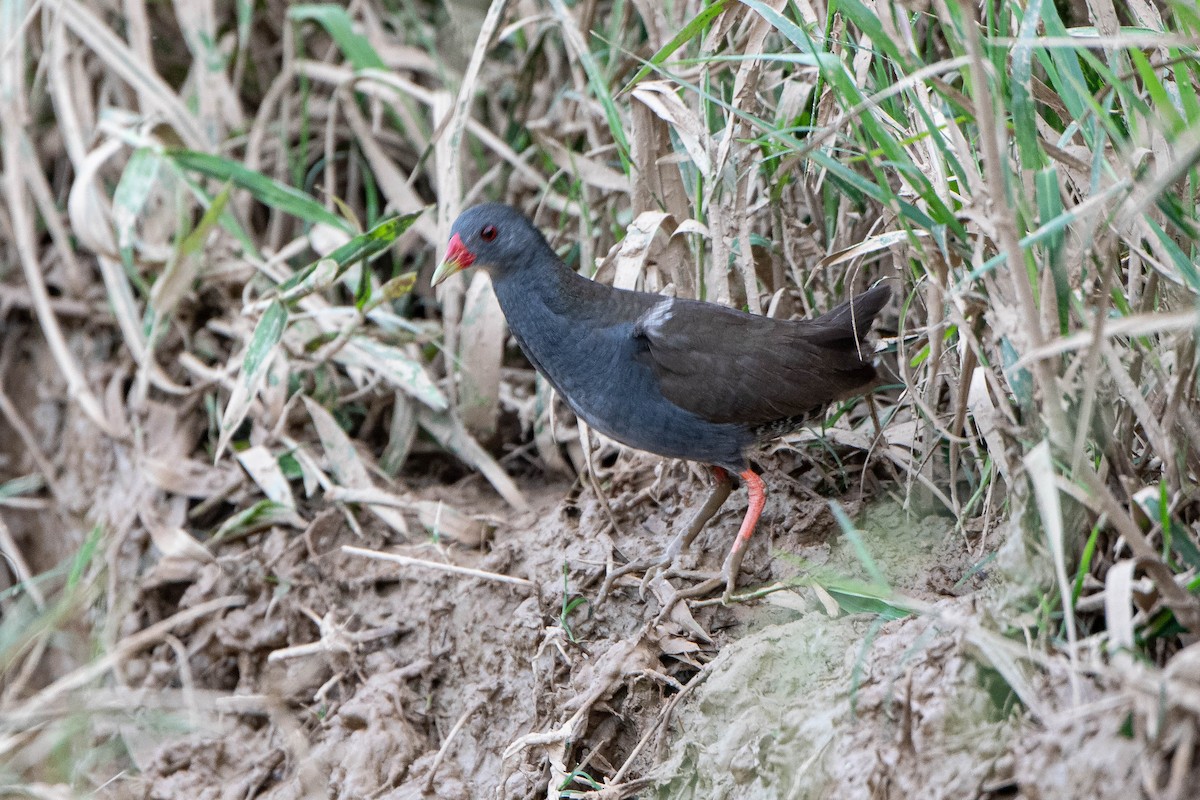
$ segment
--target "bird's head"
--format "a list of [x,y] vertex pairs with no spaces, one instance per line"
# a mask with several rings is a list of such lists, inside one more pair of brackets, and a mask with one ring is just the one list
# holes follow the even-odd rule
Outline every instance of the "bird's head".
[[550,250],[540,232],[522,213],[506,205],[494,203],[475,206],[461,213],[452,226],[450,239],[445,256],[432,277],[431,284],[435,286],[450,276],[473,265],[483,267],[496,279],[525,265],[542,249]]

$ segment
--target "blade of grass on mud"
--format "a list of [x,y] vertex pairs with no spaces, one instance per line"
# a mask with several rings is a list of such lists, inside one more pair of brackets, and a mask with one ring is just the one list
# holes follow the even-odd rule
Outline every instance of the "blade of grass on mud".
[[267,498],[287,508],[295,510],[297,506],[290,482],[284,472],[279,460],[271,450],[263,445],[256,445],[237,452],[235,456],[243,468]]
[[226,183],[205,211],[196,227],[179,242],[166,266],[151,288],[149,299],[149,305],[159,317],[172,311],[195,281],[201,266],[198,256],[211,233],[219,223],[231,196],[232,184]]
[[838,502],[831,500],[828,505],[843,534],[852,544],[855,554],[870,578],[872,583],[886,588],[888,584],[885,576],[867,547],[860,532]]
[[819,580],[819,585],[835,600],[842,613],[849,614],[866,613],[879,615],[884,620],[898,620],[915,614],[914,608],[887,586],[845,579]]
[[1091,574],[1093,561],[1097,556],[1097,548],[1103,527],[1098,523],[1093,525],[1092,529],[1084,545],[1077,566],[1072,588],[1072,605],[1077,606],[1082,595],[1086,580]]
[[208,547],[215,548],[218,544],[230,542],[281,525],[287,525],[301,530],[306,527],[305,520],[298,515],[295,509],[269,499],[263,499],[228,517],[211,536],[207,543]]
[[276,301],[269,304],[259,320],[249,340],[238,376],[221,419],[220,432],[214,460],[218,460],[245,418],[256,395],[266,377],[271,361],[277,350],[287,324],[288,312],[282,303]]
[[[100,537],[94,530],[74,558],[9,589],[3,598],[5,614],[0,615],[0,675],[5,678],[6,699],[14,699],[21,696],[22,683],[28,680],[31,673],[22,668],[31,659],[37,660],[52,637],[63,635],[64,628],[76,624],[98,596],[97,582],[83,574],[96,566],[95,554]],[[10,705],[0,717],[0,734],[22,728],[12,717]],[[0,764],[5,764],[6,752],[19,745],[11,736],[0,735]],[[45,598],[40,603],[34,600],[40,597]],[[32,581],[38,584],[36,588],[31,586]]]

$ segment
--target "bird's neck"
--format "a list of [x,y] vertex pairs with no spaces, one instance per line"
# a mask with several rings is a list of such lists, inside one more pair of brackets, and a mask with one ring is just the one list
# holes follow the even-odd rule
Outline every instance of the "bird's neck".
[[603,305],[606,295],[612,291],[574,272],[565,266],[546,245],[544,251],[535,253],[522,268],[504,273],[492,273],[492,280],[495,293],[512,327],[521,327],[521,320],[532,316],[544,319],[553,316],[587,317],[592,309]]

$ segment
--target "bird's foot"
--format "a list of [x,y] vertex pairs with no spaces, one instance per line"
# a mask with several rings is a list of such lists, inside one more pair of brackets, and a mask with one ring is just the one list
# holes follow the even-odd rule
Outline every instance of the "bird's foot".
[[709,576],[700,582],[678,592],[677,591],[676,600],[689,600],[703,598],[709,595],[718,588],[727,582],[725,578],[722,574],[708,573]]
[[[662,623],[668,619],[677,617],[680,613],[676,610],[681,606],[686,610],[694,601],[709,597],[716,590],[726,583],[726,579],[722,574],[707,573],[707,577],[687,588],[673,591],[665,598],[659,597],[663,605],[656,618],[656,623]],[[690,618],[690,610],[687,614]]]
[[[628,575],[649,569],[654,562],[644,559],[629,562],[619,567],[611,568],[607,571],[596,599],[596,605],[601,605],[621,579]],[[642,582],[644,592],[645,579]]]
[[[679,577],[687,579],[695,579],[695,573],[686,571],[681,564],[681,557],[708,522],[722,506],[732,490],[732,483],[725,469],[713,466],[711,471],[714,478],[713,489],[703,506],[696,512],[683,531],[676,535],[658,559],[641,559],[630,562],[617,568],[609,567],[597,599],[598,605],[617,584],[620,579],[633,573],[642,572],[638,596],[644,599],[648,591],[659,577],[666,578]],[[706,579],[712,576],[704,573],[701,578]]]
[[687,545],[686,536],[682,534],[675,537],[657,560],[649,560],[644,563],[644,570],[639,591],[639,597],[644,599],[651,582],[660,575],[665,578],[680,576],[682,569],[680,558]]
[[727,605],[731,602],[745,552],[744,541],[739,537],[735,542],[723,565],[721,575],[725,581],[725,588],[722,598],[722,604]]
[[689,600],[702,598],[706,598],[719,588],[724,587],[721,599],[722,605],[727,605],[733,597],[739,572],[740,558],[733,559],[732,555],[727,559],[720,572],[714,573],[679,573],[671,577],[682,577],[701,578],[701,582],[682,590],[678,594],[679,599]]
[[719,588],[724,587],[720,600],[722,605],[728,605],[734,601],[734,593],[745,549],[736,542],[727,557],[719,573],[671,572],[665,574],[674,577],[688,577],[701,580],[692,586],[675,592],[658,616],[659,622],[669,616],[675,604],[681,601],[688,601],[706,598]]
[[[660,557],[638,559],[608,570],[597,596],[596,602],[597,606],[629,575],[639,582],[639,598],[644,599],[654,582],[660,578],[681,578],[685,580],[708,580],[714,578],[714,573],[685,568],[682,559],[683,550],[677,537]],[[624,581],[625,586],[631,585],[630,581]],[[640,580],[635,576],[640,575]]]

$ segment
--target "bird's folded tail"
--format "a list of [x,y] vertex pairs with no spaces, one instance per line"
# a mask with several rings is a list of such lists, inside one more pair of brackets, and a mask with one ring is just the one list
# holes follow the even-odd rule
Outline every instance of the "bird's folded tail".
[[874,318],[891,298],[891,288],[884,283],[855,296],[810,322],[816,336],[815,340],[826,348],[853,350],[861,361],[866,361],[866,353],[860,345],[866,341]]

